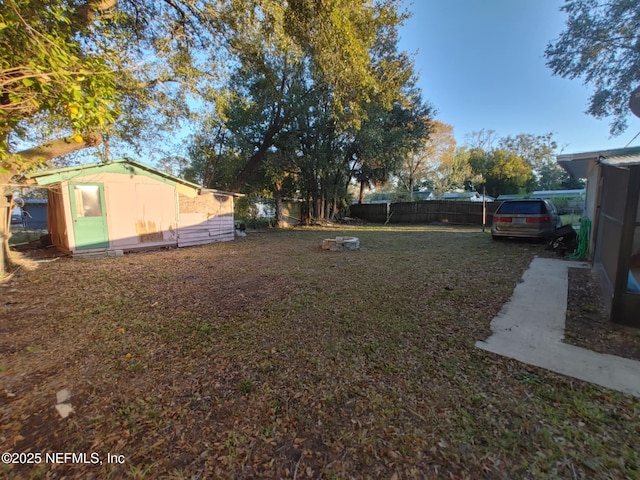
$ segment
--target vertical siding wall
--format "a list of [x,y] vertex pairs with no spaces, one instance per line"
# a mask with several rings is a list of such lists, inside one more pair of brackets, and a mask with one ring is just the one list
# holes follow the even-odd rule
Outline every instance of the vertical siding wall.
[[65,206],[61,186],[59,185],[48,189],[48,208],[47,212],[48,228],[51,238],[52,244],[62,251],[69,252],[69,246],[67,226],[67,220],[65,216]]
[[179,193],[179,206],[180,212],[178,226],[178,247],[206,244],[217,241],[232,241],[235,237],[235,232],[233,212],[233,197],[229,195],[223,195],[207,193],[191,198]]
[[[439,222],[464,225],[482,225],[482,214],[483,206],[481,202],[450,201],[429,201],[425,202],[408,202],[385,204],[372,204],[350,205],[350,216],[375,223],[385,223],[387,219],[391,223],[415,223],[419,224]],[[501,202],[491,202],[486,204],[486,225],[490,224],[493,214]]]
[[125,250],[138,248],[176,245],[176,239],[175,231],[176,225],[176,210],[175,187],[144,175],[125,175],[117,173],[105,173],[95,176],[95,180],[83,178],[77,181],[101,181],[104,185],[105,203],[107,214],[107,223],[110,241],[109,249],[121,249]]
[[615,293],[619,262],[620,246],[623,232],[624,218],[629,173],[627,169],[623,169],[602,165],[602,176],[601,201],[597,227],[594,260],[594,266],[598,272],[603,293],[603,299],[607,308],[611,308],[611,302]]

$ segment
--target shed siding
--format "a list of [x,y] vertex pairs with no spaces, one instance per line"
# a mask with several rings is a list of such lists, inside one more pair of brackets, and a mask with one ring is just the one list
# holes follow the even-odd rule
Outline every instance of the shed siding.
[[584,215],[592,222],[592,229],[590,233],[589,244],[589,260],[592,260],[595,252],[594,248],[596,239],[596,234],[598,222],[598,215],[597,208],[599,203],[600,179],[600,168],[595,167],[588,172]]
[[233,196],[206,193],[191,199],[179,193],[179,206],[180,212],[178,224],[178,247],[197,245],[220,241],[229,241],[234,239]]
[[69,181],[65,181],[60,184],[61,189],[60,192],[63,200],[64,210],[64,222],[66,229],[68,250],[71,254],[76,251],[75,247],[76,243],[74,230],[73,225],[73,220],[71,212],[71,200],[69,192]]
[[48,205],[47,216],[48,230],[51,236],[52,244],[56,246],[59,250],[69,254],[70,251],[68,237],[68,233],[65,215],[65,206],[64,199],[60,185],[48,189],[47,193],[48,197]]
[[92,174],[92,175],[75,177],[74,182],[102,183],[104,187],[105,202],[107,214],[107,226],[109,234],[109,250],[120,249],[124,250],[147,247],[176,245],[176,195],[174,186],[145,175],[130,175],[108,172]]

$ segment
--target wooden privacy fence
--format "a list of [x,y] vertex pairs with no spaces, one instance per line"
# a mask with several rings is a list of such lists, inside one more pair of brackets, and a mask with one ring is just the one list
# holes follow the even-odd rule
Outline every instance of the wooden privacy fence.
[[[384,204],[355,204],[350,206],[350,216],[375,223],[402,223],[415,223],[420,224],[437,222],[464,225],[482,225],[483,215],[483,202],[451,201],[439,201],[435,200],[422,202],[407,202]],[[493,214],[501,202],[488,202],[486,206],[486,224],[490,226]]]

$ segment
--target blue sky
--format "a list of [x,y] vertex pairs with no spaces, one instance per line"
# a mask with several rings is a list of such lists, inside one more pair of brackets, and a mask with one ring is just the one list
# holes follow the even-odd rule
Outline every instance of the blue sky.
[[[413,53],[423,95],[437,110],[436,119],[453,125],[455,138],[462,145],[467,134],[483,129],[493,129],[499,137],[521,133],[542,134],[551,132],[565,153],[625,147],[640,130],[640,118],[630,116],[628,129],[619,137],[609,137],[609,120],[598,120],[585,113],[591,91],[580,79],[570,80],[555,76],[545,64],[544,53],[547,44],[557,38],[564,28],[566,15],[558,9],[564,2],[560,0],[415,0],[404,5],[413,15],[401,30],[400,49]],[[629,145],[640,146],[640,137]]]

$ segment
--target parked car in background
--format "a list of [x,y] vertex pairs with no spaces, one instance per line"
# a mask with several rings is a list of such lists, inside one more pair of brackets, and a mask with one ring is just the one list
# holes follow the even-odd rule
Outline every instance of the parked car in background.
[[492,238],[538,238],[548,240],[554,238],[556,230],[561,226],[561,219],[555,206],[549,200],[541,199],[516,199],[512,200],[505,200],[494,213],[491,229]]
[[22,212],[18,211],[19,212],[13,211],[12,210],[11,217],[11,224],[21,224],[23,223]]

